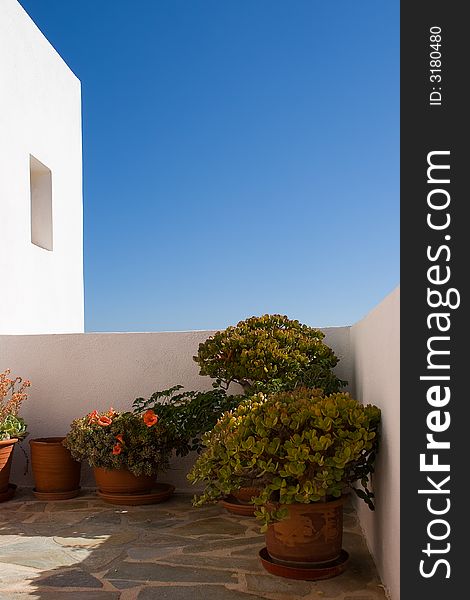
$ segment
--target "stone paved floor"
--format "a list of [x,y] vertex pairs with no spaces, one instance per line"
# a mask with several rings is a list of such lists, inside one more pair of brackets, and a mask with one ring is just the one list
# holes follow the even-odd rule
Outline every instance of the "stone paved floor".
[[73,500],[47,503],[35,500],[30,490],[18,490],[13,500],[0,504],[0,600],[255,600],[260,598],[275,600],[383,600],[385,595],[351,509],[346,508],[343,546],[350,554],[350,563],[345,573],[333,579],[316,582],[291,580],[270,575],[262,568],[257,553],[264,545],[264,537],[260,535],[257,523],[253,518],[230,515],[220,505],[196,509],[191,506],[190,497],[177,494],[163,503],[139,507],[117,506],[105,503],[92,492],[88,492]]

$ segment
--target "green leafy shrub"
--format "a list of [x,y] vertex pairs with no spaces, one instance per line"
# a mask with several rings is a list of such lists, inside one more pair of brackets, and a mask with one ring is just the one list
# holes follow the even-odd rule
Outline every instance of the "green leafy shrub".
[[[378,444],[378,431],[380,420],[380,409],[371,405],[364,406],[344,392],[325,396],[320,389],[299,388],[294,391],[266,395],[259,393],[244,401],[232,412],[225,413],[212,430],[202,438],[205,448],[188,475],[190,482],[205,482],[205,491],[195,502],[196,506],[220,499],[250,482],[261,489],[261,494],[252,501],[259,506],[257,515],[265,524],[286,516],[279,508],[280,504],[323,502],[340,496],[351,488],[373,509],[373,493],[368,489],[369,476],[372,472]],[[353,487],[358,479],[362,488]]]
[[332,371],[339,361],[330,347],[323,343],[324,333],[285,316],[275,314],[258,317],[252,317],[215,334],[199,345],[197,356],[193,357],[200,367],[200,374],[209,376],[215,379],[214,387],[222,387],[226,390],[233,381],[239,384],[244,388],[246,395],[259,391],[274,391],[302,386],[322,388],[327,393],[338,392],[347,382],[338,379]]
[[138,413],[150,409],[156,412],[165,424],[167,435],[170,439],[177,455],[182,456],[186,455],[191,451],[200,451],[202,447],[201,442],[202,434],[212,429],[222,414],[238,406],[242,396],[228,396],[225,390],[218,388],[203,392],[191,391],[182,391],[184,386],[178,385],[166,390],[155,392],[149,399],[137,398],[133,404],[134,411]]
[[93,412],[84,417],[73,421],[70,430],[63,443],[65,447],[69,449],[74,459],[78,461],[86,461],[90,466],[104,468],[109,470],[126,468],[135,475],[152,475],[167,468],[172,449],[172,442],[163,420],[150,409],[142,414],[127,412],[117,412],[111,409],[104,413]]
[[8,369],[0,374],[0,441],[16,438],[23,440],[27,435],[27,428],[24,419],[18,416],[22,402],[26,400],[28,395],[26,390],[31,384],[29,380],[24,380],[20,377],[13,378],[9,378],[10,370]]

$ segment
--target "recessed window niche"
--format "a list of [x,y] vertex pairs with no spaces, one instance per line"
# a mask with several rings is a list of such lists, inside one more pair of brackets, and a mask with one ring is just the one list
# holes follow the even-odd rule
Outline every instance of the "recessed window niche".
[[53,234],[52,211],[52,177],[51,170],[30,154],[30,184],[31,206],[31,242],[36,245],[49,251],[53,251]]

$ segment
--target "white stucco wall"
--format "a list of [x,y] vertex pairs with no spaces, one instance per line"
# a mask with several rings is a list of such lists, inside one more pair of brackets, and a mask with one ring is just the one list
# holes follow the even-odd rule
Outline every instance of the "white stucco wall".
[[[65,435],[72,420],[94,410],[105,410],[112,406],[116,409],[130,410],[135,397],[148,397],[154,392],[180,383],[187,389],[198,390],[211,389],[212,379],[198,375],[198,365],[191,359],[197,352],[198,345],[212,333],[207,331],[192,332],[152,333],[125,333],[13,336],[0,336],[0,370],[9,367],[13,374],[32,380],[30,394],[21,411],[28,425],[30,438]],[[339,378],[348,379],[350,371],[349,328],[325,328],[325,342],[332,347],[341,359],[337,371]],[[185,477],[193,457],[174,461],[172,470],[161,477],[166,481],[174,483],[180,490],[192,490]],[[32,485],[31,473],[25,478],[23,474],[24,463],[20,452],[16,452],[11,481],[22,486]],[[93,479],[85,467],[82,486],[93,485]],[[23,445],[29,451],[27,439]]]
[[373,482],[373,488],[376,495],[376,509],[373,513],[361,500],[357,502],[358,515],[370,550],[382,580],[393,600],[399,600],[400,596],[400,415],[400,291],[398,287],[369,314],[351,328],[350,336],[355,385],[354,395],[364,403],[377,405],[382,410],[382,429],[380,450],[378,454]]
[[[0,0],[0,198],[1,227],[0,244],[0,334],[63,333],[84,331],[82,233],[81,93],[79,81],[35,25],[16,0]],[[30,154],[52,171],[53,250],[49,251],[31,243]]]

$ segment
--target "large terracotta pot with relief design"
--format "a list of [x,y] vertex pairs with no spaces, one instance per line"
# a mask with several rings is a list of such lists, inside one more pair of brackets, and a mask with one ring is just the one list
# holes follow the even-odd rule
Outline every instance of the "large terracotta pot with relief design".
[[344,497],[327,502],[319,502],[308,504],[293,504],[276,506],[276,508],[284,508],[288,510],[289,514],[287,518],[269,525],[266,534],[266,549],[273,562],[282,565],[296,567],[312,567],[336,560],[340,557],[342,548],[343,516]]

